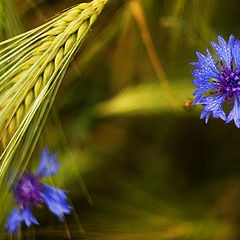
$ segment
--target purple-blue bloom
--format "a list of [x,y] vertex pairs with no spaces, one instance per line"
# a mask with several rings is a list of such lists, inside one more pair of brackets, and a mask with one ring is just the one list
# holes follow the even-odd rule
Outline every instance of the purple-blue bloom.
[[24,172],[12,185],[11,190],[14,195],[14,200],[18,207],[13,210],[10,214],[6,224],[6,228],[8,229],[9,233],[17,232],[18,226],[21,222],[25,222],[28,227],[30,227],[32,223],[39,225],[37,219],[32,215],[30,207],[40,207],[45,202],[50,211],[58,217],[60,221],[63,221],[63,214],[70,214],[72,209],[67,200],[66,191],[52,187],[46,184],[40,182],[42,178],[51,175],[55,175],[59,169],[60,165],[57,160],[57,154],[55,153],[49,156],[49,149],[45,148],[41,153],[41,160],[39,165],[35,174],[29,171]]
[[[198,69],[192,71],[194,78],[193,83],[197,88],[193,94],[195,97],[193,104],[201,104],[204,108],[200,117],[202,119],[205,117],[206,124],[212,112],[214,118],[220,118],[227,123],[234,120],[236,126],[240,129],[240,105],[239,101],[240,93],[240,41],[236,39],[231,35],[227,43],[221,36],[218,36],[218,45],[212,41],[212,45],[216,53],[219,60],[216,62],[208,50],[206,56],[198,52],[196,52],[198,58],[198,62],[190,63]],[[233,105],[232,109],[227,116],[223,108],[223,103],[227,101],[227,105]]]

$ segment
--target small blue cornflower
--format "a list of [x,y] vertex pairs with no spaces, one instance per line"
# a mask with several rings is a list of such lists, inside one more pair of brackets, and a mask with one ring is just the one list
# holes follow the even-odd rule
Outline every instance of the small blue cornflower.
[[[204,108],[200,116],[201,120],[205,117],[206,124],[212,112],[214,118],[220,118],[228,123],[232,120],[234,120],[236,126],[240,129],[240,105],[239,101],[240,93],[240,41],[236,39],[231,35],[227,43],[221,36],[218,36],[218,45],[212,41],[212,46],[216,52],[219,61],[216,62],[207,48],[207,56],[200,53],[196,52],[199,62],[190,63],[197,68],[191,72],[195,78],[192,83],[198,88],[194,91],[193,95],[196,95],[193,104],[201,104]],[[223,102],[227,102],[226,106],[231,104],[233,107],[227,117],[223,107]]]
[[30,207],[41,207],[44,202],[52,213],[58,217],[60,221],[63,221],[63,214],[70,214],[71,208],[67,201],[66,191],[59,189],[53,187],[46,184],[41,183],[41,179],[45,177],[55,175],[59,169],[60,165],[57,160],[57,154],[55,153],[49,156],[49,149],[45,148],[40,155],[40,163],[34,175],[30,170],[24,172],[12,185],[11,190],[14,196],[14,201],[18,206],[10,214],[6,224],[6,228],[8,229],[9,233],[17,232],[18,226],[21,222],[25,222],[29,228],[32,222],[33,224],[40,225],[36,218],[32,215]]

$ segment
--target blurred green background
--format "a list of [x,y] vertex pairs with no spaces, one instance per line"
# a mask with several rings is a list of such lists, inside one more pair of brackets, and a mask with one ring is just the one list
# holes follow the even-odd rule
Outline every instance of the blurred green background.
[[[56,186],[67,189],[75,212],[70,216],[66,216],[65,225],[60,222],[46,210],[33,212],[42,225],[28,229],[23,226],[21,239],[74,239],[119,240],[213,240],[240,240],[239,222],[240,218],[240,149],[239,144],[240,132],[233,123],[225,124],[222,120],[210,119],[207,125],[199,118],[202,107],[183,107],[191,101],[193,89],[190,61],[197,61],[195,50],[205,53],[206,46],[210,48],[210,41],[216,41],[219,34],[226,39],[232,33],[239,39],[239,2],[235,0],[139,0],[145,14],[145,20],[161,66],[170,86],[174,98],[177,103],[177,110],[173,109],[166,96],[149,55],[141,34],[141,26],[136,22],[129,0],[110,0],[72,63],[62,84],[32,159],[32,165],[37,165],[39,152],[45,144],[57,152],[62,166],[59,175],[54,178]],[[0,15],[0,36],[2,40],[38,26],[65,9],[83,1],[63,0],[1,0]],[[1,229],[1,238],[11,238]]]

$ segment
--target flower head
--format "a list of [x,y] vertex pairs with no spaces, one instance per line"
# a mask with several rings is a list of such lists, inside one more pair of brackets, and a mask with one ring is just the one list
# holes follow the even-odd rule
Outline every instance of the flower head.
[[71,212],[71,208],[67,201],[66,191],[52,187],[46,184],[40,182],[42,178],[47,176],[56,174],[60,165],[57,160],[57,154],[53,153],[50,157],[48,148],[45,148],[41,153],[41,160],[37,170],[35,174],[30,171],[24,172],[13,184],[11,190],[14,196],[14,200],[18,207],[13,210],[10,214],[6,224],[7,229],[11,233],[17,231],[19,224],[24,221],[29,228],[32,222],[33,223],[38,225],[39,224],[36,218],[32,215],[30,207],[40,207],[45,202],[50,211],[57,216],[59,220],[63,221],[63,214],[68,214]]
[[[207,48],[207,56],[200,53],[196,52],[199,62],[190,63],[197,68],[191,72],[195,78],[192,83],[197,87],[193,95],[196,95],[193,104],[201,104],[204,108],[201,115],[201,119],[205,117],[206,124],[212,112],[214,118],[220,118],[227,123],[234,120],[236,126],[240,129],[240,105],[239,101],[240,93],[240,40],[234,40],[234,36],[232,34],[227,42],[220,36],[218,36],[218,45],[212,41],[212,45],[216,53],[219,60],[216,62]],[[227,116],[222,106],[224,101],[229,105],[233,105],[232,109]]]

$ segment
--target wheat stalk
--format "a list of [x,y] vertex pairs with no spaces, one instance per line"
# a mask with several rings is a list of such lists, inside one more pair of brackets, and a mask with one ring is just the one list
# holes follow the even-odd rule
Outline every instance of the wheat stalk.
[[[83,3],[76,6],[58,16],[42,26],[1,43],[0,44],[0,138],[2,153],[0,157],[0,177],[3,177],[5,171],[19,146],[24,135],[28,135],[31,140],[37,141],[33,138],[39,135],[38,129],[42,126],[40,119],[44,119],[48,112],[64,74],[69,64],[84,38],[87,33],[108,0],[95,0],[89,3]],[[31,145],[30,140],[24,146],[23,152],[27,153]],[[38,113],[38,120],[33,118]],[[29,127],[34,119],[34,124]]]

